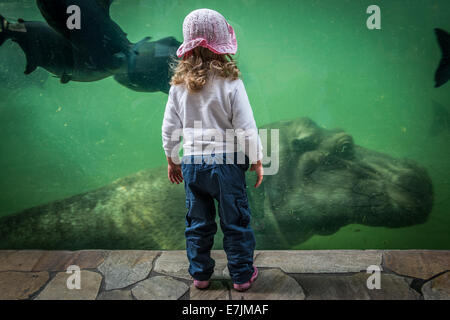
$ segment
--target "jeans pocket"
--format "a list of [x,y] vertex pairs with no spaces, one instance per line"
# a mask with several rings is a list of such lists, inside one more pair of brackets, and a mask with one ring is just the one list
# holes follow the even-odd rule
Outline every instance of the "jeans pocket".
[[240,213],[240,225],[243,227],[247,227],[249,224],[251,219],[251,215],[249,206],[247,198],[240,198],[236,200],[236,205]]
[[187,211],[185,217],[185,223],[186,227],[190,227],[191,225],[191,218],[189,214],[190,214],[191,205],[191,201],[188,199],[186,199],[186,207]]

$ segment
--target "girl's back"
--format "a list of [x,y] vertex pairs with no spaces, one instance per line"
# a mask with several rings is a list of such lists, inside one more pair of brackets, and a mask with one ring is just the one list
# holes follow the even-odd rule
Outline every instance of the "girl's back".
[[[216,153],[220,153],[233,152],[238,150],[238,142],[226,135],[227,130],[231,130],[238,128],[245,130],[251,129],[256,130],[256,125],[253,120],[253,113],[246,93],[244,85],[241,79],[233,79],[222,77],[213,71],[209,70],[206,82],[200,90],[191,92],[186,84],[173,85],[170,90],[169,95],[169,100],[173,105],[168,108],[173,108],[183,124],[183,145],[184,155],[201,155],[207,147],[213,148]],[[193,133],[195,129],[197,134]],[[166,116],[170,117],[170,113]],[[202,135],[199,134],[202,130]]]

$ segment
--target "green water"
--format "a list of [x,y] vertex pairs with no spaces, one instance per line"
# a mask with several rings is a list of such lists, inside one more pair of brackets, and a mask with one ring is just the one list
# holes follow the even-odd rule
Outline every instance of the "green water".
[[[330,236],[314,236],[295,248],[300,249],[373,248],[411,248],[450,249],[450,136],[448,130],[434,137],[428,135],[433,119],[433,100],[450,109],[450,82],[438,89],[433,88],[433,77],[441,55],[433,31],[436,26],[450,32],[450,2],[446,0],[425,1],[413,0],[352,0],[305,0],[179,1],[122,0],[113,2],[110,15],[128,34],[131,41],[135,42],[147,35],[157,39],[171,35],[182,41],[181,24],[186,14],[197,8],[207,7],[220,11],[235,29],[239,48],[236,56],[258,125],[305,116],[328,128],[341,127],[353,136],[356,144],[395,156],[411,158],[426,168],[433,181],[434,193],[434,208],[427,222],[423,225],[394,229],[349,224]],[[60,84],[58,79],[51,77],[43,82],[31,80],[47,77],[42,69],[27,77],[22,74],[25,63],[24,55],[17,45],[7,42],[0,49],[0,77],[8,82],[0,90],[0,216],[100,187],[116,179],[141,170],[165,165],[165,159],[161,144],[161,125],[167,95],[160,93],[137,93],[121,86],[111,78],[96,82]],[[23,18],[29,20],[43,20],[34,1],[0,1],[0,13],[9,18]],[[382,30],[368,30],[366,26],[366,7],[375,3],[381,7]],[[12,70],[7,68],[12,58],[21,68]]]

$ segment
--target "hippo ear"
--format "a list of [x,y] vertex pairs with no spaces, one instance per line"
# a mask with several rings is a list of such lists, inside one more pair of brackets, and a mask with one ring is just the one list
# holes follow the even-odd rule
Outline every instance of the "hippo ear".
[[309,137],[298,138],[294,138],[292,141],[292,149],[297,152],[302,153],[313,150],[315,149],[317,145],[317,141],[311,136],[307,136]]

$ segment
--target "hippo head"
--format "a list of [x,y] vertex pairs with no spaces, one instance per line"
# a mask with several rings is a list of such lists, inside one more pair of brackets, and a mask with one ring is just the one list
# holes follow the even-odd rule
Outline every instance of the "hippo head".
[[122,85],[132,90],[140,92],[155,92],[160,91],[165,93],[169,93],[171,72],[169,67],[173,57],[175,57],[177,48],[182,44],[173,37],[168,37],[159,40],[150,42],[142,41],[135,45],[133,49],[137,54],[130,57],[127,66],[126,70],[115,74],[114,79]]
[[[262,243],[269,243],[274,232],[284,240],[278,245],[285,247],[304,241],[314,234],[330,234],[336,232],[342,226],[353,223],[374,226],[401,227],[425,222],[432,208],[432,183],[425,169],[408,159],[399,159],[355,145],[352,137],[341,129],[328,130],[320,127],[307,117],[293,120],[278,122],[264,127],[268,129],[279,129],[279,170],[277,174],[264,177],[262,188],[252,191],[249,196],[253,210],[255,232],[260,235]],[[270,144],[267,149],[270,156]],[[278,247],[274,244],[269,246]]]

